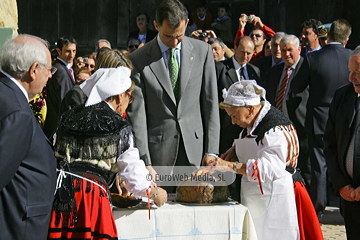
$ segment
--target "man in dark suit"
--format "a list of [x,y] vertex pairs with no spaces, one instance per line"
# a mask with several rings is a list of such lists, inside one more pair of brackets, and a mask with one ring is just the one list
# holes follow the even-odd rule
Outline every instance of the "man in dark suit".
[[161,2],[156,12],[155,28],[160,32],[157,37],[129,55],[134,67],[132,78],[136,85],[133,95],[136,99],[129,108],[128,115],[136,136],[136,141],[141,157],[154,177],[155,172],[151,165],[157,166],[192,165],[199,166],[203,156],[203,164],[214,164],[215,156],[218,152],[219,126],[219,115],[214,61],[210,45],[204,42],[184,36],[185,31],[188,20],[187,10],[179,0],[167,0]]
[[349,72],[348,69],[348,61],[352,50],[344,48],[347,42],[351,32],[351,25],[345,20],[340,19],[333,22],[327,37],[329,43],[322,48],[307,55],[308,67],[309,69],[303,72],[306,75],[291,82],[291,88],[294,93],[300,93],[309,87],[309,96],[306,114],[305,127],[307,132],[312,175],[311,181],[310,194],[312,201],[320,219],[327,203],[327,168],[324,156],[323,149],[324,145],[323,140],[323,136],[331,101],[336,90],[340,87],[348,83],[347,81]]
[[360,47],[358,46],[353,52],[349,60],[348,68],[350,71],[349,81],[352,83],[342,87],[335,92],[329,111],[328,119],[324,135],[324,152],[329,172],[330,179],[335,190],[341,196],[340,200],[341,212],[344,218],[347,238],[349,240],[355,240],[359,239],[360,233],[360,166],[359,158],[360,142],[360,130],[359,126],[360,122],[360,115],[359,111],[360,105],[359,97],[360,91],[360,79],[359,75],[360,69]]
[[258,59],[256,61],[254,64],[260,69],[260,73],[263,78],[262,83],[264,87],[266,85],[264,78],[268,73],[271,68],[279,64],[283,63],[283,61],[281,57],[280,44],[281,39],[285,36],[285,32],[277,32],[271,39],[271,56],[265,56]]
[[56,181],[56,161],[52,147],[37,122],[32,111],[29,106],[28,100],[41,92],[48,79],[55,70],[51,65],[51,56],[45,41],[34,36],[26,35],[20,35],[14,39],[7,41],[4,45],[0,56],[0,63],[2,70],[0,74],[0,103],[1,107],[0,114],[0,174],[1,178],[0,185],[0,239],[47,239],[51,211]]
[[57,68],[57,71],[52,78],[50,78],[46,86],[47,97],[46,101],[47,105],[47,113],[43,129],[46,136],[50,139],[56,130],[59,118],[59,111],[61,102],[65,95],[75,84],[74,74],[74,70],[72,67],[73,63],[76,53],[76,40],[70,36],[65,37],[61,37],[57,42],[57,47],[58,57],[54,63],[53,66]]
[[[218,96],[219,102],[223,102],[222,92],[223,88],[228,89],[232,84],[241,80],[256,80],[258,83],[260,79],[260,70],[255,66],[249,63],[252,57],[253,52],[255,47],[253,42],[251,38],[247,36],[239,38],[235,47],[235,55],[231,58],[224,61],[216,62],[216,73],[218,85]],[[238,138],[239,134],[242,129],[238,125],[233,125],[231,119],[224,110],[220,110],[220,153],[224,153],[226,151],[232,146],[233,140]]]
[[[235,48],[235,54],[233,57],[221,62],[216,62],[216,70],[218,85],[218,95],[219,103],[223,101],[222,92],[223,88],[228,89],[232,84],[241,80],[253,80],[260,81],[260,70],[255,66],[249,63],[255,50],[255,46],[253,41],[250,37],[246,36],[237,40]],[[226,152],[232,145],[234,140],[238,138],[242,128],[237,125],[233,125],[230,117],[224,110],[220,110],[220,143],[219,151],[221,154]],[[231,197],[235,200],[240,201],[240,193],[241,175],[236,175],[236,182],[230,186]]]
[[[306,106],[309,94],[308,88],[300,93],[293,93],[290,87],[291,82],[295,80],[299,77],[298,73],[304,71],[303,68],[307,68],[303,64],[304,58],[300,56],[301,48],[299,44],[299,39],[293,35],[285,35],[280,42],[281,56],[284,62],[271,68],[265,78],[266,85],[265,86],[267,99],[272,105],[276,107],[278,106],[283,112],[293,123],[296,129],[298,136],[300,148],[297,167],[301,169],[301,174],[305,181],[305,185],[309,191],[311,176],[311,167],[308,150],[308,141],[305,129],[305,124]],[[290,67],[289,76],[287,86],[283,94],[282,101],[277,104],[277,98],[279,98],[281,84],[286,75],[286,69]]]

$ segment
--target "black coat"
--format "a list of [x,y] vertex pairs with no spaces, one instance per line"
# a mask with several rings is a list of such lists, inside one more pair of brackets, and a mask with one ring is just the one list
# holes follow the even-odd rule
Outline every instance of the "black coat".
[[56,161],[52,147],[37,122],[26,98],[18,86],[8,78],[0,73],[0,103],[1,107],[0,114],[0,159],[1,163],[0,172],[1,179],[0,184],[0,239],[46,239],[48,231],[54,193],[56,182]]
[[59,118],[59,114],[60,106],[61,102],[65,95],[75,84],[71,74],[69,70],[63,62],[57,59],[53,65],[57,70],[55,74],[48,81],[46,87],[47,98],[46,99],[47,109],[47,113],[43,129],[46,135],[49,139],[53,135],[56,130]]
[[[156,31],[152,31],[154,30],[147,29],[146,36],[146,43],[150,41],[155,37],[156,37],[156,36],[158,32]],[[133,38],[138,38],[139,30],[135,30],[137,31],[133,31],[129,33],[128,39]]]
[[[228,89],[233,83],[238,82],[238,78],[235,70],[232,58],[230,58],[220,62],[216,62],[216,70],[218,85],[218,92],[219,102],[223,102],[222,92],[223,88]],[[237,125],[233,125],[231,119],[227,114],[225,110],[220,110],[220,148],[219,152],[223,153],[227,150],[232,146],[233,140],[238,138],[242,128]],[[253,80],[260,81],[260,70],[255,66],[249,63],[245,65],[249,76],[249,79]]]
[[348,61],[352,50],[347,49],[341,44],[327,44],[320,50],[312,52],[307,55],[306,62],[308,62],[308,70],[302,71],[303,77],[302,77],[296,81],[292,81],[291,88],[295,93],[301,92],[309,86],[309,99],[307,105],[307,110],[305,126],[308,134],[315,135],[323,135],[328,115],[328,111],[334,94],[337,89],[349,83],[348,78],[349,74],[348,67]]

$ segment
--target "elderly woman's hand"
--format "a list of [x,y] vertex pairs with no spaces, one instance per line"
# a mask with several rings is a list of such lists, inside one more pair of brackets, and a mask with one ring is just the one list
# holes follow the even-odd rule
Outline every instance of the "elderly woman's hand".
[[237,160],[235,149],[235,146],[232,146],[232,147],[228,149],[225,153],[221,154],[220,157],[221,158],[227,161],[234,162]]
[[166,203],[167,201],[167,192],[163,188],[157,187],[156,188],[152,188],[150,194],[153,199],[156,206],[160,207]]

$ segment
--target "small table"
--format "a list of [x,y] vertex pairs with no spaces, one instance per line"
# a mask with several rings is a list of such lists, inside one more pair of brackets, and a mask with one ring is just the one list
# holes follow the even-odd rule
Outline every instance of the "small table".
[[151,220],[148,219],[148,211],[145,207],[141,208],[138,207],[125,209],[116,208],[113,212],[117,227],[119,240],[132,239],[176,239],[180,240],[197,239],[212,239],[216,240],[227,239],[257,240],[256,234],[252,219],[248,209],[244,206],[235,202],[229,202],[216,204],[185,204],[173,202],[168,202],[163,206],[156,209],[151,209]]

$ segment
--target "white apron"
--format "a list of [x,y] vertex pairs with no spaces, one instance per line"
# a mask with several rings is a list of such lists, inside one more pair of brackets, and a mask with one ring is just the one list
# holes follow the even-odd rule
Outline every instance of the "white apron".
[[[264,195],[261,194],[260,187],[257,180],[252,180],[246,176],[242,177],[241,190],[241,203],[248,208],[252,216],[257,234],[259,240],[297,240],[300,238],[299,234],[295,199],[293,185],[292,175],[286,171],[284,166],[284,172],[282,176],[272,181],[266,181],[262,183]],[[235,140],[236,148],[236,153],[240,162],[245,163],[250,159],[258,159],[262,156],[258,156],[259,148],[265,148],[268,146],[263,146],[260,142],[259,146],[255,143],[255,138],[240,138]],[[277,160],[272,159],[272,164],[277,162],[282,165],[280,158]]]

